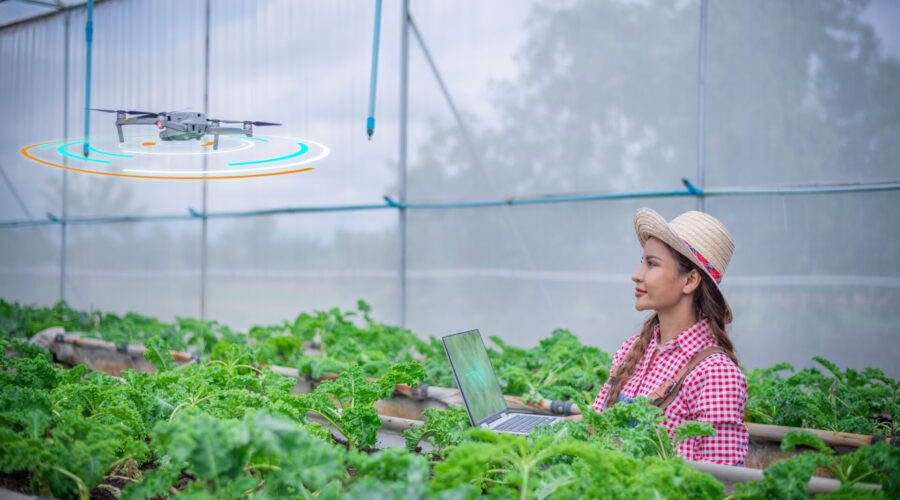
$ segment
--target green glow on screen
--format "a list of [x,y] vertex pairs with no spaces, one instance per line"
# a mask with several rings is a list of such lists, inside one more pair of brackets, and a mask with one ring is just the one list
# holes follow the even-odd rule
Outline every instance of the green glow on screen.
[[472,419],[476,423],[499,412],[507,409],[503,396],[479,332],[473,329],[472,331],[445,337],[445,343],[450,357],[454,366],[460,387],[464,394]]

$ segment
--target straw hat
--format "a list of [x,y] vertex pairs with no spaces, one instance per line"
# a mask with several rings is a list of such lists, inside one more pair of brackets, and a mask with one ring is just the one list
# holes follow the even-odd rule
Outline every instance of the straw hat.
[[652,209],[644,207],[635,212],[634,221],[637,237],[643,247],[650,237],[654,237],[664,242],[673,249],[686,257],[700,269],[704,270],[718,286],[721,281],[734,250],[733,239],[723,224],[717,219],[706,213],[694,211],[685,212],[667,223],[663,217]]

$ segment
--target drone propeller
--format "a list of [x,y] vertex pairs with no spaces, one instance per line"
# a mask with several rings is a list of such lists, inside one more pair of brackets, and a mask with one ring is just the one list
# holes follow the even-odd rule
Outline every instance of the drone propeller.
[[255,126],[279,126],[282,124],[278,123],[273,123],[267,122],[255,121],[250,123]]
[[110,113],[117,113],[122,112],[131,115],[143,115],[156,116],[162,113],[144,111],[124,110],[115,110],[95,108],[89,108],[93,110]]

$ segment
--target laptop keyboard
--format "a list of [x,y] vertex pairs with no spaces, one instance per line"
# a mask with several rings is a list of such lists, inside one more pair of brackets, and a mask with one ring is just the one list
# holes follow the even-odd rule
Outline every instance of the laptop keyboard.
[[491,429],[495,431],[520,432],[525,433],[540,425],[555,421],[559,417],[551,417],[534,415],[516,414],[496,427]]

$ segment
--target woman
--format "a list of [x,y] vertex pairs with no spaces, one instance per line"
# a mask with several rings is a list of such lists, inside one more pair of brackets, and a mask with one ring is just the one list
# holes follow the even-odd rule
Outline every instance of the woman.
[[663,409],[667,420],[661,424],[667,428],[671,439],[678,427],[687,420],[710,423],[716,431],[715,437],[699,437],[686,440],[679,445],[677,454],[683,458],[732,465],[744,464],[749,436],[742,418],[747,396],[747,384],[724,326],[732,320],[732,313],[718,286],[734,250],[732,238],[722,223],[708,214],[693,211],[682,214],[668,223],[652,209],[642,208],[635,213],[635,230],[644,250],[641,265],[631,278],[635,283],[636,310],[654,310],[644,324],[641,333],[626,340],[614,357],[609,379],[596,398],[593,408],[599,412],[617,403],[628,403],[637,396],[648,396]]

